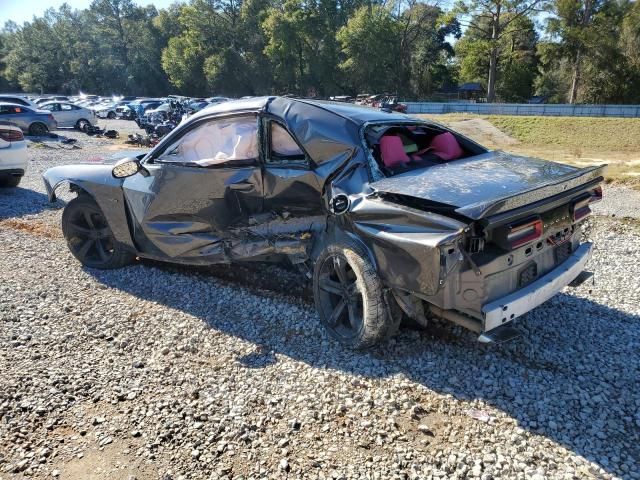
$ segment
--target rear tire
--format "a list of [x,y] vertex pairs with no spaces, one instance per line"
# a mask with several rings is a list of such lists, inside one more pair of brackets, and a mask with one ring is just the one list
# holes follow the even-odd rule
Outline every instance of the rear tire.
[[45,124],[38,122],[34,123],[29,126],[29,134],[33,136],[39,136],[46,135],[49,131],[47,126]]
[[391,295],[385,295],[382,283],[371,261],[362,247],[351,243],[340,243],[327,246],[318,258],[315,265],[313,281],[314,298],[321,321],[331,336],[352,349],[364,349],[374,346],[397,332],[401,319],[401,314]]
[[116,118],[116,114],[113,112],[109,112],[107,116],[110,119],[114,119]]
[[113,269],[120,268],[134,261],[135,255],[116,240],[100,208],[89,195],[81,195],[67,203],[62,216],[62,228],[63,234],[72,253],[82,264],[90,268],[105,269]]
[[91,124],[88,120],[84,119],[80,119],[76,124],[76,129],[77,129],[83,132],[86,132]]
[[22,179],[22,176],[8,176],[6,177],[0,177],[0,187],[14,188],[18,186]]

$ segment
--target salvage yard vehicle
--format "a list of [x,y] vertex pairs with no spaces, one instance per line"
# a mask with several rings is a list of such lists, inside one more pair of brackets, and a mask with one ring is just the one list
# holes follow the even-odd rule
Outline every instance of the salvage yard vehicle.
[[86,131],[88,127],[92,126],[91,120],[94,116],[94,113],[89,109],[66,102],[53,101],[45,103],[40,106],[41,109],[51,112],[57,123],[59,128],[67,127],[68,128],[75,128],[82,131]]
[[28,164],[27,147],[21,128],[11,122],[0,121],[0,187],[17,187],[26,171]]
[[25,106],[21,105],[6,103],[0,103],[0,120],[8,121],[15,124],[21,128],[23,132],[36,136],[40,135],[44,135],[57,128],[57,123],[51,112],[40,110],[35,110]]
[[311,278],[319,318],[331,335],[352,348],[368,348],[396,332],[403,314],[424,325],[435,315],[473,330],[484,343],[513,337],[512,321],[539,305],[582,274],[593,244],[581,241],[581,225],[590,214],[590,205],[602,198],[603,167],[581,168],[489,150],[440,124],[350,104],[277,97],[265,97],[221,103],[198,112],[171,132],[150,152],[114,163],[60,166],[45,171],[44,180],[51,201],[55,201],[57,188],[66,182],[77,195],[64,209],[61,228],[72,253],[84,266],[103,269],[123,267],[139,257],[192,265],[202,265],[255,260],[292,262]]

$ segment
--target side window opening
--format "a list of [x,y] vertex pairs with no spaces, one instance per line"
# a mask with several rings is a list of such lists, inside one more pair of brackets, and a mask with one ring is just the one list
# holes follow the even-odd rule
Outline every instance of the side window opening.
[[170,146],[157,158],[157,162],[174,163],[191,166],[207,167],[233,163],[237,164],[255,160],[259,157],[258,144],[258,122],[256,116],[245,116],[247,117],[224,119],[213,119],[197,126],[178,139],[175,144]]
[[276,164],[290,162],[306,162],[306,156],[295,140],[283,126],[274,121],[269,121],[269,154],[267,160],[268,163]]
[[61,109],[65,111],[69,111],[73,110],[72,106],[67,104],[61,104]]

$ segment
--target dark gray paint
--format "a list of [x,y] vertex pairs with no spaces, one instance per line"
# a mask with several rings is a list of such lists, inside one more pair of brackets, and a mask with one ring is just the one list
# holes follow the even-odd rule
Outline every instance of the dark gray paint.
[[[43,175],[52,199],[55,188],[65,180],[91,195],[102,208],[118,239],[142,256],[190,264],[205,264],[240,260],[288,258],[296,263],[314,259],[327,243],[348,240],[360,243],[368,252],[386,286],[415,294],[441,305],[458,305],[442,295],[452,275],[471,270],[465,250],[465,240],[481,227],[473,220],[507,211],[519,213],[518,207],[533,202],[543,211],[546,197],[598,180],[601,169],[583,169],[496,152],[492,152],[371,183],[371,159],[362,138],[368,124],[422,122],[400,114],[389,114],[369,108],[286,98],[264,97],[220,104],[203,110],[174,130],[141,161],[145,170],[123,181],[111,177],[111,165],[75,165],[50,169]],[[153,162],[158,155],[198,121],[236,114],[257,114],[267,120],[276,119],[289,128],[309,158],[306,165],[271,165],[265,161],[264,144],[255,165],[208,168],[182,167]],[[339,193],[348,196],[351,209],[340,215],[330,213],[331,198]]]

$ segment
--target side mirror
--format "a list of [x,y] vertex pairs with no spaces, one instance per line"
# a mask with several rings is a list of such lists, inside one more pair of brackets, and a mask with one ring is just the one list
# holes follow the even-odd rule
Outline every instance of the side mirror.
[[141,171],[143,167],[141,165],[138,159],[134,158],[125,158],[118,161],[112,170],[112,175],[116,178],[124,178],[132,176]]

